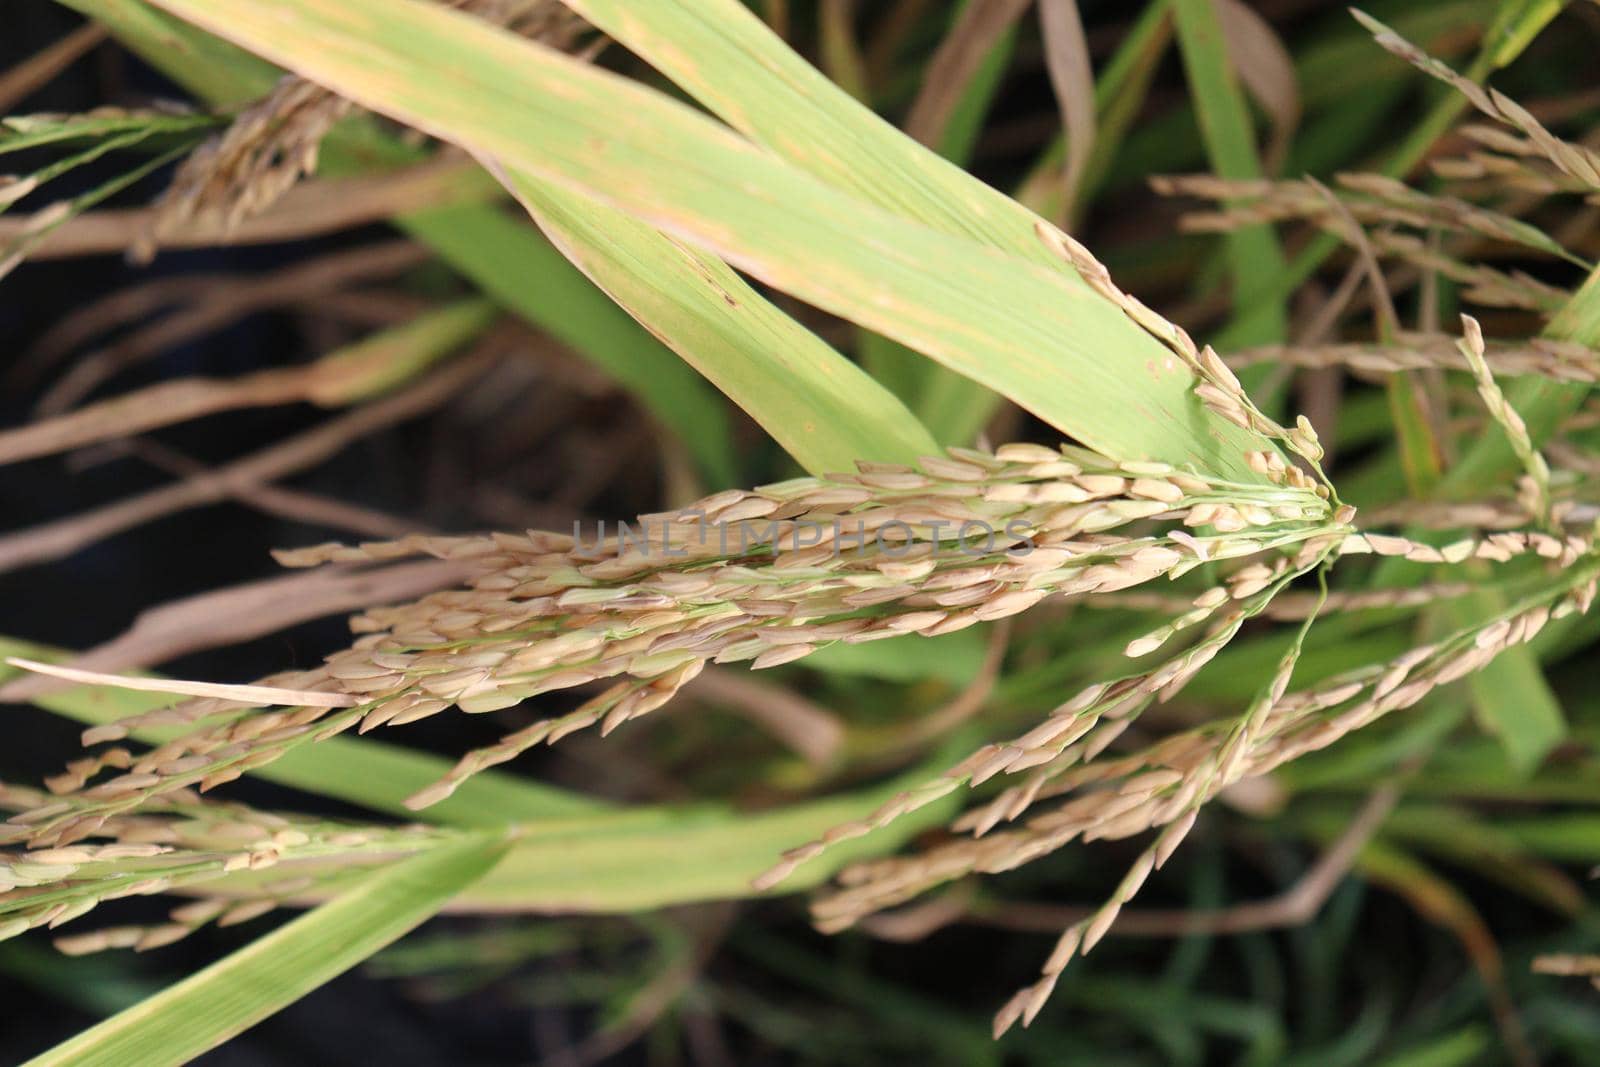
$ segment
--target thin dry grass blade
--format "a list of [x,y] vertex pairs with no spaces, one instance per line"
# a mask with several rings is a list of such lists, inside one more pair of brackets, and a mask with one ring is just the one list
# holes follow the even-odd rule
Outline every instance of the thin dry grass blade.
[[[1230,367],[1239,368],[1263,364],[1309,368],[1341,367],[1369,380],[1406,370],[1437,369],[1464,371],[1471,370],[1456,344],[1456,338],[1442,333],[1402,333],[1387,344],[1359,342],[1259,346],[1237,350],[1225,358]],[[1581,345],[1536,338],[1526,342],[1489,342],[1484,355],[1490,370],[1499,377],[1534,376],[1572,382],[1600,382],[1600,352]]]
[[359,700],[352,695],[322,691],[300,690],[258,685],[209,683],[171,679],[136,677],[85,670],[44,663],[18,657],[8,657],[5,663],[31,672],[82,684],[105,685],[126,689],[236,701],[250,706],[269,705],[336,708],[354,706]]
[[838,754],[846,738],[845,728],[837,716],[790,689],[753,678],[748,673],[713,667],[705,671],[685,688],[686,694],[714,704],[725,704],[764,728],[814,767],[826,767]]
[[393,395],[360,407],[294,438],[262,450],[207,474],[175,485],[162,487],[77,515],[0,536],[0,572],[61,558],[116,533],[188,508],[224,499],[239,492],[316,464],[362,436],[430,410],[483,371],[497,353],[490,351],[456,360],[415,385]]
[[[425,524],[313,492],[260,483],[250,485],[226,484],[230,499],[260,512],[310,526],[342,531],[365,538],[392,538],[420,532],[430,532]],[[202,481],[215,475],[215,469],[146,438],[136,438],[105,446],[105,452],[112,454],[125,450],[128,455],[183,480]]]
[[[219,220],[199,220],[162,238],[167,249],[207,247],[220,244],[245,245],[293,241],[384,221],[394,216],[450,204],[489,199],[499,196],[499,187],[476,166],[457,157],[447,157],[384,175],[312,180],[290,190],[270,211],[242,222],[229,232]],[[29,249],[28,259],[39,260],[120,253],[135,244],[156,218],[157,207],[93,211],[66,222]],[[27,233],[27,218],[0,218],[0,246],[15,240]]]
[[[121,370],[232,323],[250,313],[296,301],[319,297],[361,282],[395,275],[428,260],[426,249],[401,239],[324,254],[264,275],[216,278],[214,286],[197,294],[191,306],[180,309],[81,357],[74,366],[50,387],[35,406],[39,415],[57,415],[71,408]],[[40,354],[53,356],[62,351],[58,348]]]
[[0,112],[10,111],[15,105],[52,79],[68,66],[106,39],[106,29],[98,23],[87,23],[0,75]]
[[968,4],[935,53],[926,70],[921,88],[904,123],[906,132],[924,145],[932,146],[937,143],[962,95],[981,67],[983,57],[1020,18],[1031,0],[986,0]]
[[[464,579],[469,569],[452,561],[431,560],[356,571],[333,568],[283,575],[173,600],[141,612],[130,627],[113,639],[84,652],[63,665],[81,670],[118,672],[148,668],[182,655],[272,634],[306,621],[359,609],[372,604],[414,598]],[[24,702],[59,687],[49,678],[36,674],[17,678],[0,686],[0,702]]]
[[1064,183],[1067,203],[1073,204],[1095,143],[1097,125],[1094,76],[1083,26],[1076,0],[1041,0],[1040,15],[1047,68],[1066,134],[1066,157]]
[[18,428],[0,432],[0,465],[18,462],[238,408],[281,405],[304,398],[297,371],[266,371],[229,381],[201,378],[187,378],[155,385]]

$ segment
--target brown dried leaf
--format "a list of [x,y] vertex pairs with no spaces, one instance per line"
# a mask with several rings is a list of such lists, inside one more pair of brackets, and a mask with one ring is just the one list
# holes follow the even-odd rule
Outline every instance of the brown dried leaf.
[[906,133],[924,145],[933,146],[940,139],[961,96],[981,66],[983,57],[1018,20],[1027,8],[1029,0],[986,0],[968,4],[934,55],[927,68],[922,86],[905,122]]
[[1271,119],[1273,131],[1264,159],[1267,172],[1276,172],[1281,168],[1292,136],[1302,114],[1302,104],[1293,60],[1287,48],[1268,22],[1244,0],[1214,0],[1230,60],[1242,83]]
[[1047,68],[1066,132],[1065,203],[1072,204],[1092,151],[1096,135],[1096,113],[1093,71],[1083,27],[1076,0],[1041,0],[1040,15]]

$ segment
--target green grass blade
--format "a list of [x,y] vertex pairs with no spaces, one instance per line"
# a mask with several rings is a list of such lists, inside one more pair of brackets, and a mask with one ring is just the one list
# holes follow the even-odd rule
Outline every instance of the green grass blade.
[[[895,338],[1010,397],[1069,434],[1116,457],[1165,459],[1252,480],[1241,454],[1263,442],[1207,413],[1189,391],[1189,373],[1111,305],[1066,275],[887,214],[786,164],[659,94],[431,4],[355,0],[332,7],[303,0],[269,4],[261,0],[163,0],[163,6],[336,87],[365,103],[542,178],[601,199],[823,308]],[[1026,209],[1006,200],[1020,228],[1016,241],[1034,241]],[[506,103],[491,114],[479,105],[487,93]]]
[[138,112],[124,115],[16,115],[0,119],[0,154],[51,145],[83,141],[98,142],[121,135],[135,134],[145,137],[195,136],[216,128],[220,123],[219,118],[208,115],[174,115]]
[[746,411],[799,463],[814,474],[853,469],[855,459],[907,462],[938,451],[934,439],[898,398],[761,295],[718,258],[677,243],[623,213],[518,172],[508,177],[514,190],[557,247],[617,303]]
[[[859,330],[858,356],[871,375],[902,396],[935,437],[943,444],[970,445],[997,409],[1001,398],[981,385],[919,356],[916,352],[878,334]],[[982,125],[1009,64],[1017,35],[1016,27],[1010,24],[1000,33],[966,81],[951,111],[924,133],[923,139],[951,162],[964,167],[976,145]],[[952,32],[958,32],[972,3],[959,5],[951,20]],[[924,77],[936,77],[941,73],[930,63]]]
[[[527,271],[508,266],[508,256],[503,252],[496,254],[488,250],[527,243],[522,237],[502,236],[495,240],[479,239],[495,233],[497,216],[491,208],[465,207],[434,213],[431,219],[416,217],[401,220],[401,225],[436,247],[456,268],[490,289],[497,298],[546,326],[552,326],[551,311],[539,315],[541,308],[566,306],[565,295],[576,290],[567,285],[530,283]],[[954,411],[953,420],[964,420],[954,431],[939,435],[948,440],[970,439],[970,431],[963,430],[982,421],[977,413],[987,408],[965,402],[967,397],[982,396],[981,391],[955,389],[942,393],[938,411]],[[604,363],[606,354],[643,351],[638,344],[622,346],[606,342],[606,336],[623,332],[612,323],[589,328],[588,323],[598,316],[576,315],[570,317],[587,336],[579,346],[590,356]],[[97,14],[114,13],[114,26],[129,22],[126,9],[143,7],[128,0],[73,0],[73,4]],[[1165,359],[1163,353],[1135,331],[1131,344],[1144,353],[1144,366]],[[1183,397],[1184,412],[1177,416],[1177,425],[1196,423],[1192,428],[1198,433],[1209,434],[1204,418],[1196,418]],[[1209,462],[1204,457],[1197,460],[1203,465],[1232,464],[1237,448],[1223,448],[1214,453]],[[1015,390],[1056,400],[1061,396],[1058,390],[1047,390],[1019,382]],[[694,433],[683,427],[713,425],[720,420],[689,418],[675,419],[674,426],[682,432]],[[178,53],[151,48],[146,40],[147,53],[157,63],[170,63]],[[658,402],[674,383],[663,369],[656,396]],[[165,39],[177,39],[169,19],[162,14],[159,18]],[[1141,455],[1171,454],[1171,450],[1144,447],[1134,450]],[[709,449],[699,445],[691,435],[689,441],[704,464]],[[533,257],[538,255],[531,245],[519,251],[519,256]],[[540,301],[552,291],[560,291],[564,299]],[[1210,448],[1190,449],[1188,454],[1201,458]],[[1236,436],[1230,427],[1217,430],[1224,438]],[[209,46],[205,49],[188,49],[193,55],[214,50]],[[537,276],[547,274],[546,265],[540,261]],[[1128,329],[1126,324],[1114,319],[1118,332]],[[1093,358],[1095,353],[1084,347],[1083,357]],[[1109,352],[1114,346],[1100,345],[1098,352]],[[703,412],[705,405],[696,403],[692,409]],[[1030,231],[1026,235],[1029,249],[1033,239]],[[193,36],[202,37],[185,27],[179,27]],[[637,373],[647,376],[652,372],[648,368]],[[643,358],[629,362],[644,364]]]
[[886,210],[950,234],[958,234],[1059,269],[1032,235],[1032,213],[899,131],[848,95],[803,59],[736,0],[655,0],[647,5],[621,0],[565,0],[567,5],[653,65],[734,128],[801,169]]
[[[1016,44],[1017,30],[1014,25],[1005,30],[984,55],[932,143],[938,153],[964,169],[975,148],[986,117],[1004,78]],[[967,0],[969,4],[984,0]]]
[[1096,81],[1097,138],[1087,165],[1082,188],[1078,195],[1079,209],[1090,200],[1102,185],[1114,156],[1142,109],[1162,59],[1170,45],[1172,30],[1169,0],[1148,0],[1144,10]]
[[[716,805],[635,809],[542,822],[524,828],[502,865],[458,899],[460,906],[476,910],[614,913],[756,896],[750,882],[774,864],[784,849],[815,838],[836,826],[865,817],[900,790],[922,783],[950,764],[954,752],[889,784],[751,814]],[[946,822],[956,813],[959,798],[951,795],[834,849],[799,867],[791,877],[763,895],[783,895],[818,886],[848,862],[888,854],[919,833]]]
[[389,391],[412,380],[485,331],[497,318],[497,308],[486,299],[460,300],[346,346],[318,361],[318,370],[323,372],[312,400],[320,406],[328,407],[355,404]]
[[25,259],[27,254],[53,232],[67,222],[143,179],[163,166],[177,159],[188,151],[188,146],[180,146],[148,160],[126,172],[68,200],[59,201],[53,206],[59,210],[48,216],[42,214],[50,208],[42,209],[38,217],[39,224],[28,228],[10,242],[0,246],[0,279],[8,274]]
[[[1567,722],[1561,704],[1548,683],[1533,650],[1524,644],[1506,650],[1483,668],[1469,675],[1468,684],[1475,713],[1484,729],[1499,739],[1514,770],[1529,774],[1553,748],[1567,736]],[[1453,625],[1474,621],[1505,609],[1505,596],[1492,592],[1476,593],[1468,602],[1443,609]]]
[[530,226],[517,224],[493,207],[461,205],[400,217],[395,224],[429,246],[451,267],[505,307],[572,347],[624,387],[655,419],[679,438],[712,484],[726,488],[738,482],[726,408],[711,389],[646,330],[620,310]]
[[915,410],[939,441],[946,444],[972,446],[998,408],[1001,400],[995,393],[970,379],[935,365],[936,374],[925,375]]
[[[66,156],[59,158],[27,175],[16,177],[0,187],[0,212],[6,211],[25,195],[32,194],[50,182],[109,153],[136,146],[158,135],[159,129],[148,127],[136,127],[105,135]],[[188,147],[198,143],[205,135],[204,129],[192,129],[179,135],[179,146]],[[0,139],[0,151],[11,150],[6,141]]]
[[[616,914],[703,902],[799,892],[822,883],[849,862],[889,853],[917,834],[949,820],[958,809],[959,796],[944,797],[862,837],[845,841],[801,866],[780,885],[758,894],[750,884],[788,849],[839,825],[866,817],[897,792],[926,782],[958,757],[953,745],[935,758],[895,780],[847,793],[754,812],[708,803],[673,806],[639,806],[545,818],[510,826],[511,848],[494,870],[451,900],[449,909],[462,912]],[[218,895],[256,895],[262,884],[284,877],[281,870],[241,871],[205,883],[205,893]],[[357,869],[346,873],[323,867],[309,901],[338,894],[363,875]]]
[[[730,124],[795,165],[869,199],[891,211],[949,233],[969,235],[1002,250],[1049,262],[1031,236],[1032,212],[896,131],[823,77],[734,0],[663,0],[642,6],[621,0],[569,0],[569,5],[663,71],[680,86]],[[994,408],[977,390],[935,376],[919,393],[913,408],[942,441],[969,442]],[[1014,400],[1018,398],[991,382],[983,382]]]
[[[1231,180],[1262,177],[1250,113],[1229,58],[1219,18],[1211,0],[1172,0],[1179,43],[1202,134],[1214,172]],[[1234,312],[1248,324],[1237,328],[1232,338],[1239,343],[1267,343],[1286,339],[1287,324],[1286,299],[1270,293],[1285,270],[1285,258],[1272,227],[1265,224],[1239,228],[1225,236],[1234,279]]]
[[805,660],[806,669],[852,677],[871,678],[903,684],[936,680],[955,686],[967,685],[978,672],[985,657],[985,644],[977,628],[934,637],[894,638],[868,644],[837,643],[823,647]]
[[[968,237],[1059,271],[1032,236],[1033,213],[892,127],[815,70],[735,0],[666,0],[640,5],[620,0],[570,0],[569,5],[664,72],[668,77],[735,128],[796,166],[895,213],[946,233]],[[915,412],[942,442],[969,444],[994,410],[994,399],[948,374],[912,375],[907,398]],[[1070,433],[1075,429],[1031,406],[998,382],[947,362],[959,373],[1009,398]],[[900,374],[899,353],[874,342],[868,365]],[[979,113],[993,86],[978,78],[962,104]],[[941,359],[921,345],[895,337],[909,347]]]
[[382,949],[436,913],[449,899],[485,875],[505,852],[503,840],[476,837],[443,846],[369,874],[336,899],[300,917],[177,984],[91,1028],[29,1062],[29,1067],[156,1067],[185,1063],[253,1026]]
[[832,79],[857,99],[867,100],[871,94],[863,56],[854,32],[855,0],[822,0],[818,14],[820,60]]
[[[875,333],[859,330],[858,355],[870,374],[902,396],[935,437],[943,444],[970,445],[997,409],[1002,399],[980,384],[920,357],[917,353]],[[1016,26],[1010,25],[991,43],[948,113],[923,138],[948,160],[964,168],[975,147],[983,123],[1008,66],[1017,37]],[[959,5],[952,19],[952,31],[957,33],[972,5]],[[931,62],[924,77],[937,77],[940,73]]]
[[214,107],[227,108],[244,105],[269,92],[282,73],[271,64],[216,37],[194,32],[188,25],[140,0],[57,0],[62,4],[102,24],[118,39]]

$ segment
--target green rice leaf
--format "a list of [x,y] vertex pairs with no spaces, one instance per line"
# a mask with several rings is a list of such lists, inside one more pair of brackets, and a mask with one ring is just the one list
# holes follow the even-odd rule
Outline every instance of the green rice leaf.
[[396,218],[399,228],[427,244],[451,267],[500,304],[564,342],[624,387],[660,424],[676,435],[712,483],[725,488],[739,482],[726,408],[713,391],[645,329],[628,317],[530,226],[516,222],[491,205],[457,205]]
[[[949,820],[957,809],[959,797],[944,797],[862,837],[846,841],[801,866],[779,886],[757,893],[750,884],[789,847],[813,839],[835,826],[867,816],[897,792],[925,782],[956,757],[952,747],[935,760],[891,782],[843,794],[752,813],[719,804],[641,806],[542,818],[510,827],[512,844],[496,868],[450,901],[451,911],[508,913],[619,914],[703,902],[789,894],[817,886],[849,862],[890,853],[918,833]],[[243,871],[204,883],[208,895],[259,894],[261,884],[282,877],[282,871]],[[337,894],[363,876],[358,869],[345,873],[323,868],[313,895]]]
[[[641,808],[544,821],[524,827],[503,864],[459,899],[462,907],[487,911],[543,911],[593,914],[637,911],[707,901],[756,897],[750,882],[773,865],[784,849],[815,838],[836,826],[866,816],[900,790],[919,785],[948,765],[954,754],[946,752],[943,763],[935,761],[885,785],[754,813],[742,812],[720,805]],[[818,886],[849,862],[889,854],[917,834],[947,821],[957,810],[959,798],[951,795],[833,849],[802,865],[780,885],[759,895],[785,895]]]
[[[188,146],[184,145],[154,157],[84,193],[41,209],[35,214],[32,224],[13,240],[0,246],[0,279],[8,274],[23,261],[31,250],[62,225],[136,183],[188,151]],[[79,157],[97,154],[94,148]]]
[[1062,268],[1033,237],[1031,212],[891,126],[810,65],[737,0],[655,0],[647,5],[621,0],[563,0],[585,18],[652,64],[731,126],[796,167],[903,218],[912,219],[945,233],[967,236],[1057,270]]
[[[1019,254],[999,254],[965,238],[904,220],[804,173],[657,93],[434,5],[355,0],[332,7],[303,0],[269,4],[261,0],[162,0],[162,6],[351,95],[366,104],[526,172],[600,199],[812,303],[890,336],[998,390],[1078,439],[1115,457],[1161,459],[1251,479],[1241,454],[1263,442],[1206,412],[1189,390],[1192,379],[1154,340],[1062,268],[1042,266],[1043,252],[1020,254],[1034,239],[1031,216],[1017,204],[984,218],[963,206],[959,223],[1007,232]],[[479,106],[487,94],[506,102],[492,113]],[[928,153],[930,175],[950,165]]]
[[804,666],[808,669],[844,676],[870,678],[905,684],[934,679],[956,686],[965,685],[977,674],[985,656],[985,644],[980,629],[969,629],[933,637],[909,635],[866,644],[835,643],[824,647],[805,659]]
[[[1566,718],[1559,701],[1545,677],[1533,650],[1524,644],[1509,648],[1467,678],[1473,706],[1482,727],[1499,739],[1514,770],[1528,775],[1567,734]],[[1505,608],[1507,601],[1503,593],[1487,589],[1441,610],[1453,625],[1489,617]]]
[[620,212],[522,173],[509,175],[511,187],[558,248],[614,300],[755,419],[800,464],[814,474],[852,469],[856,459],[908,462],[937,451],[935,440],[898,398],[753,289],[720,259],[679,243]]
[[29,1067],[158,1067],[185,1063],[265,1019],[379,951],[436,913],[455,895],[483,877],[505,853],[503,838],[475,835],[366,874],[339,897],[298,918],[227,957],[29,1061]]
[[[1172,0],[1179,43],[1202,134],[1213,171],[1228,179],[1249,179],[1262,177],[1250,114],[1230,60],[1220,22],[1212,0]],[[1236,327],[1232,339],[1238,343],[1266,343],[1285,339],[1287,327],[1286,303],[1283,297],[1268,295],[1287,266],[1273,228],[1263,224],[1241,228],[1225,236],[1234,278],[1233,298],[1236,315],[1249,324]]]
[[100,142],[117,137],[133,135],[135,139],[161,137],[190,137],[217,127],[220,120],[214,116],[189,114],[155,114],[144,111],[114,115],[17,115],[0,118],[0,154],[55,144],[86,142]]
[[[860,359],[871,375],[902,396],[931,432],[942,444],[970,445],[999,407],[1002,398],[979,384],[921,356],[902,345],[871,331],[859,330],[857,348]],[[990,46],[964,85],[939,129],[926,131],[922,139],[953,163],[964,167],[973,152],[984,120],[1006,72],[1017,37],[1016,27],[1010,24]],[[971,2],[958,5],[951,19],[951,32],[961,32]],[[941,77],[943,72],[930,63],[923,79]],[[907,117],[908,133],[914,119]]]
[[269,91],[282,73],[269,63],[213,36],[196,33],[184,23],[140,0],[57,0],[65,6],[101,23],[113,34],[165,73],[176,76],[180,83],[213,106],[227,108],[245,105]]

